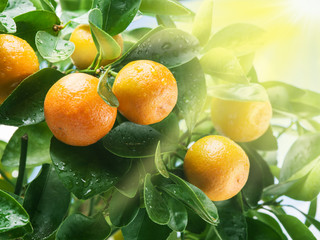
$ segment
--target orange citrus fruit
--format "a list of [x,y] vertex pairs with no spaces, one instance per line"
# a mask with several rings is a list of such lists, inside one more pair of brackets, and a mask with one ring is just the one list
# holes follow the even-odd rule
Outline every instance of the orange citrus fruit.
[[[70,41],[74,43],[75,47],[75,49],[71,57],[72,60],[75,66],[80,69],[84,69],[90,66],[97,54],[97,50],[95,45],[91,34],[90,27],[88,24],[82,24],[78,26],[77,26],[70,36]],[[114,40],[118,43],[121,48],[122,51],[123,49],[123,40],[122,36],[119,34],[114,36],[113,35]],[[103,66],[107,65],[113,62],[117,59],[113,59],[111,60],[102,60],[101,64],[99,65]]]
[[258,138],[264,134],[267,130],[269,126],[272,115],[272,109],[271,105],[269,101],[242,101],[228,100],[217,98],[213,98],[211,108],[211,117],[214,125],[217,131],[221,134],[230,138],[235,141],[240,142],[249,142],[254,140]]
[[39,64],[38,59],[32,47],[24,40],[18,37],[12,35],[6,34],[0,34],[0,104],[7,98],[18,84],[25,78],[39,70]]
[[116,119],[117,109],[110,106],[98,95],[97,90],[99,79],[90,75],[82,73],[74,73],[66,76],[57,81],[50,89],[46,96],[44,104],[44,110],[45,118],[49,128],[57,139],[67,144],[77,146],[86,146],[95,143],[110,131]]
[[177,101],[178,91],[176,80],[170,70],[163,65],[154,61],[144,60],[137,61],[134,61],[123,67],[117,75],[112,89],[119,102],[119,106],[118,110],[128,119],[133,122],[138,124],[145,125],[151,124],[159,122],[169,115],[169,114],[173,109]]
[[191,146],[188,150],[184,160],[184,171],[188,181],[199,188],[213,201],[220,201],[229,199],[236,195],[244,186],[248,178],[250,164],[247,156],[243,149],[229,138],[223,136],[211,135],[200,139]]

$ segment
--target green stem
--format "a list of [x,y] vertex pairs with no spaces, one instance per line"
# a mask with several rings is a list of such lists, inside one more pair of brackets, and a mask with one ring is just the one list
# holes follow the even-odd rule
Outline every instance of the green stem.
[[78,72],[83,73],[87,73],[92,74],[96,72],[96,70],[90,70],[84,69],[86,70],[78,70]]
[[14,184],[8,177],[4,171],[0,169],[0,175],[9,183],[13,186],[14,186]]
[[94,59],[92,63],[86,70],[92,69],[96,64],[97,61],[100,55],[98,52]]
[[278,133],[277,139],[288,130],[292,127],[295,123],[293,120],[290,125],[282,130],[279,134]]
[[61,30],[67,27],[71,22],[71,20],[69,21],[65,24],[64,25],[61,29]]
[[94,69],[96,71],[100,66],[102,59],[101,55],[99,55],[97,62]]
[[113,76],[114,77],[116,77],[118,73],[111,70],[109,70],[109,74]]
[[16,184],[14,193],[17,195],[20,195],[22,190],[23,183],[25,172],[26,163],[27,155],[28,139],[28,135],[26,134],[21,137],[21,148],[20,157],[19,168],[19,172]]
[[74,69],[69,69],[65,71],[65,74],[68,74],[74,71],[77,71]]
[[90,204],[89,209],[88,216],[92,216],[94,208],[95,203],[95,199],[93,198],[90,199]]

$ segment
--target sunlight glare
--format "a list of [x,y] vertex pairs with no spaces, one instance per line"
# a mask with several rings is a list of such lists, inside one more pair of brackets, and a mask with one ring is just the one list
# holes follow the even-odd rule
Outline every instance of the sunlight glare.
[[320,20],[320,1],[318,0],[287,0],[289,1],[293,11],[295,14],[296,20],[306,19],[311,20]]

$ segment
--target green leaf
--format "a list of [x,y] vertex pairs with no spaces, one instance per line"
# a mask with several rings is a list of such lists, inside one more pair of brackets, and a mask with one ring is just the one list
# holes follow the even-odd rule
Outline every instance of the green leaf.
[[93,217],[88,217],[81,214],[75,214],[71,215],[67,218],[65,220],[60,227],[56,235],[55,239],[60,240],[71,240],[69,239],[86,240],[90,239],[99,240],[103,240],[107,238],[111,232],[111,228],[105,220],[103,215],[100,213]]
[[[249,72],[253,69],[253,62],[255,54],[254,53],[250,53],[245,55],[239,56],[237,57],[240,64],[244,72],[247,76],[249,82],[251,82],[251,80],[249,80],[254,77],[250,76],[252,73]],[[250,78],[248,78],[248,76],[249,74]],[[253,81],[254,82],[255,82],[254,79],[252,79]]]
[[138,214],[140,201],[139,200],[139,195],[134,198],[128,198],[117,191],[112,194],[112,196],[109,207],[109,214],[110,220],[112,224],[113,225],[117,227],[122,227],[127,225],[130,224],[137,215]]
[[269,100],[266,91],[263,86],[259,85],[261,84],[252,83],[250,84],[224,84],[218,85],[208,91],[210,96],[214,96],[214,97],[226,100],[247,101],[262,101],[264,102]]
[[42,10],[34,10],[36,11],[31,11],[18,16],[14,18],[17,27],[17,31],[15,35],[22,38],[28,42],[34,49],[36,48],[35,41],[35,37],[37,32],[42,30],[47,32],[51,34],[52,35],[56,35],[57,33],[53,30],[53,26],[57,24],[59,25],[60,21],[56,14],[50,11]]
[[157,224],[150,220],[147,213],[145,209],[140,209],[138,214],[134,220],[127,226],[121,229],[122,232],[125,240],[138,240],[147,239],[158,240],[162,240],[166,239],[169,235],[171,231],[168,227],[160,225]]
[[144,157],[153,156],[158,142],[163,137],[158,131],[151,127],[147,125],[140,125],[130,122],[124,122],[119,125],[110,131],[103,139],[104,147],[114,154],[122,157],[133,158],[137,158]]
[[291,189],[295,189],[296,184],[300,183],[299,182],[299,181],[303,181],[306,178],[304,177],[290,181],[280,182],[280,183],[268,186],[268,187],[263,190],[263,199],[274,199],[280,196],[285,194],[291,190]]
[[267,151],[273,151],[278,150],[278,143],[276,138],[273,134],[272,128],[270,125],[269,127],[265,133],[260,137],[257,139],[253,141],[248,143],[249,146],[256,149],[256,150]]
[[51,68],[47,68],[41,70],[25,79],[21,83],[13,92],[2,104],[0,107],[0,124],[15,126],[25,126],[29,125],[36,124],[44,120],[44,115],[43,111],[44,105],[44,100],[47,92],[51,87],[54,83],[65,75],[60,72]]
[[200,216],[204,220],[212,225],[216,225],[218,221],[218,213],[216,208],[212,201],[199,189],[175,175],[170,173],[170,178],[175,184],[168,184],[167,182],[163,183],[159,186],[161,190],[180,201],[185,205],[190,208]]
[[144,13],[154,14],[163,15],[187,15],[191,14],[190,10],[186,8],[176,0],[143,0],[141,1],[140,10]]
[[92,8],[99,8],[103,14],[103,25],[102,29],[112,36],[116,35],[124,31],[132,21],[137,13],[141,2],[141,0],[106,0],[108,1],[102,0],[94,0],[93,3]]
[[277,214],[275,213],[277,217],[290,236],[293,240],[298,240],[302,239],[309,240],[316,240],[315,236],[312,233],[301,221],[296,218],[296,217],[284,214]]
[[[308,228],[312,223],[313,225],[312,221],[313,222],[312,220],[308,220],[308,218],[315,218],[317,210],[317,201],[318,199],[316,198],[314,199],[310,202],[310,204],[307,216],[308,216],[306,220],[305,224]],[[320,224],[318,228],[319,230],[320,232]]]
[[287,238],[284,234],[279,224],[276,219],[269,215],[261,212],[259,212],[255,210],[249,210],[246,214],[246,215],[251,217],[251,218],[255,217],[256,218],[260,221],[264,223],[270,227],[275,231],[277,232],[280,237],[281,235],[281,239],[286,240]]
[[[130,31],[126,31],[122,33],[123,38],[127,41],[133,42],[134,43],[141,39],[142,38],[146,35],[151,31],[153,32],[154,30],[152,28],[142,27],[141,28],[137,28]],[[156,30],[157,32],[159,28],[155,28]]]
[[163,15],[156,15],[156,18],[158,25],[162,25],[167,28],[176,28],[176,26],[174,22],[170,17],[171,16]]
[[219,214],[220,223],[217,227],[218,232],[222,239],[227,240],[247,239],[247,225],[245,217],[243,214],[243,209],[242,204],[241,195],[238,195],[228,200],[216,202],[215,203],[217,207]]
[[307,118],[320,115],[320,107],[319,103],[320,99],[320,94],[316,92],[295,87],[291,85],[285,83],[274,81],[264,82],[263,85],[266,89],[268,93],[273,109],[281,113],[292,115],[296,115],[305,118]]
[[165,201],[170,214],[170,219],[168,223],[168,227],[177,232],[181,232],[185,230],[188,222],[188,214],[186,209],[182,203],[164,192],[163,193],[163,197]]
[[248,239],[252,239],[267,240],[271,239],[276,240],[281,240],[283,239],[273,228],[261,221],[250,218],[247,218],[248,230]]
[[32,228],[29,219],[29,215],[25,210],[13,197],[1,190],[0,191],[0,207],[1,211],[0,228],[0,239],[9,239],[16,238],[24,236],[27,232],[32,232]]
[[33,233],[26,236],[24,239],[41,240],[51,235],[58,227],[64,218],[68,210],[69,205],[70,201],[70,192],[66,190],[57,175],[57,174],[49,164],[45,164],[42,168],[40,175],[28,186],[25,196],[23,205],[27,212],[29,213],[31,222],[34,229]]
[[1,160],[4,151],[6,147],[7,143],[1,140],[0,141],[0,158]]
[[158,190],[154,187],[151,181],[151,176],[149,173],[145,176],[144,187],[144,201],[147,212],[150,219],[156,223],[162,225],[164,225],[168,223],[170,219],[170,214],[165,201]]
[[50,141],[52,137],[52,133],[51,132],[45,123],[40,123],[40,124],[22,127],[17,130],[13,135],[7,145],[2,158],[1,161],[4,166],[11,167],[18,167],[20,159],[20,152],[21,138],[24,134],[28,134],[28,143],[27,160],[26,167],[34,167],[42,164],[51,162],[50,154],[49,153]]
[[137,162],[133,162],[131,167],[127,173],[123,176],[115,186],[120,193],[129,198],[131,198],[135,197],[138,191],[139,187],[139,182],[140,178],[139,167],[140,162],[138,160]]
[[[293,143],[285,157],[283,165],[281,169],[280,176],[280,180],[283,181],[290,179],[298,178],[295,176],[300,171],[304,169],[309,165],[315,162],[320,155],[320,148],[318,147],[320,143],[320,133],[315,133],[311,134],[308,134],[301,136]],[[304,172],[308,174],[308,171]]]
[[160,140],[157,145],[157,147],[155,153],[155,164],[158,171],[163,177],[168,178],[169,178],[169,174],[163,161],[161,155],[161,153]]
[[[308,214],[306,214],[299,209],[293,206],[289,206],[291,207],[298,211],[305,216],[306,220],[306,221],[308,224],[309,225],[305,224],[308,228],[311,224],[315,226],[320,232],[320,222],[315,219],[316,212],[315,210],[314,214],[310,213],[315,216],[312,216],[309,214],[310,210],[309,210]],[[317,202],[317,201],[316,197],[314,200],[316,200],[311,202],[311,203],[313,202]]]
[[192,34],[198,38],[200,42],[201,45],[205,45],[209,39],[211,34],[212,27],[213,13],[213,0],[204,0],[200,6],[195,16],[192,28]]
[[199,43],[197,39],[193,36],[181,30],[172,28],[168,29],[165,29],[161,26],[151,31],[141,39],[124,55],[116,62],[112,65],[114,66],[117,72],[130,62],[137,60],[151,60],[162,64],[169,68],[176,67],[188,62],[198,55],[199,47]]
[[240,145],[246,153],[249,158],[250,163],[250,167],[249,176],[246,184],[242,190],[243,196],[248,204],[251,206],[257,206],[258,202],[261,198],[264,188],[274,183],[274,178],[271,172],[269,167],[262,157],[260,156],[258,152],[252,149],[245,144]]
[[8,0],[4,0],[0,2],[0,12],[2,12],[6,7],[8,3]]
[[176,106],[179,112],[186,121],[188,128],[191,132],[193,128],[205,103],[206,99],[206,84],[204,74],[202,70],[198,59],[194,57],[194,59],[187,63],[175,68],[170,69],[177,81],[178,87],[178,100]]
[[60,38],[52,35],[44,31],[39,31],[36,35],[36,40],[35,40],[37,48],[42,57],[48,61],[53,63],[58,62],[65,60],[71,56],[75,48],[74,44],[72,42],[60,39]]
[[264,45],[265,41],[265,32],[260,28],[256,26],[251,24],[241,23],[236,23],[226,27],[215,33],[209,41],[206,47],[207,50],[220,47],[230,50],[237,56],[242,56],[254,52],[259,48]]
[[13,18],[24,13],[31,11],[36,9],[34,5],[31,1],[27,0],[11,0],[7,1],[3,1],[5,2],[2,4],[6,4],[6,2],[8,2],[5,9],[3,13],[4,14],[12,18]]
[[96,8],[90,11],[89,16],[89,22],[95,45],[102,59],[107,59],[109,60],[114,59],[120,56],[121,54],[121,48],[117,42],[112,38],[112,36],[107,33],[103,30],[101,29],[102,23],[102,14],[100,10]]
[[11,17],[1,14],[0,15],[0,32],[5,33],[15,33],[16,31],[16,25],[14,21]]
[[112,107],[117,107],[119,106],[119,102],[115,95],[113,94],[112,89],[108,82],[108,71],[106,71],[99,79],[98,89],[98,93],[101,98],[109,105]]
[[130,166],[130,161],[126,159],[122,159],[114,155],[107,151],[98,143],[85,147],[78,147],[67,145],[52,137],[50,150],[52,161],[57,172],[65,187],[75,195],[78,199],[87,199],[97,194],[107,191],[118,182],[121,176],[123,176]]
[[154,124],[150,124],[149,126],[155,129],[160,132],[163,136],[166,136],[169,141],[173,143],[178,143],[179,139],[179,120],[175,113],[173,112],[171,112],[166,118],[159,122]]
[[203,68],[204,72],[213,76],[230,82],[239,83],[248,83],[248,80],[244,71],[238,60],[234,54],[229,50],[222,48],[212,48],[209,52],[205,53],[203,57],[201,58],[200,62]]

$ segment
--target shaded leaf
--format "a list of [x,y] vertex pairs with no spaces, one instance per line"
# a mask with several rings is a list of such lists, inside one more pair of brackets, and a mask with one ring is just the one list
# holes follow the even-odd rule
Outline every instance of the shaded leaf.
[[54,83],[65,75],[60,72],[50,68],[46,68],[39,71],[25,79],[2,104],[0,107],[0,124],[15,126],[25,126],[29,125],[36,124],[44,120],[44,115],[43,111],[44,105],[44,100],[47,92],[51,87]]
[[34,229],[33,233],[28,235],[23,239],[41,240],[51,235],[58,227],[67,213],[70,201],[70,192],[66,190],[61,182],[58,177],[57,174],[49,164],[44,164],[42,168],[40,175],[28,186],[25,196],[23,204],[24,207],[30,216],[30,220]]
[[126,172],[130,166],[130,160],[126,159],[122,159],[114,155],[107,151],[98,143],[85,147],[76,147],[65,144],[52,137],[50,150],[52,161],[57,172],[65,187],[74,194],[78,198],[83,199],[87,199],[95,195],[106,191],[116,184],[119,180]]
[[71,215],[63,222],[58,231],[55,239],[60,240],[71,240],[69,239],[86,240],[90,239],[99,240],[103,240],[107,238],[111,231],[111,228],[105,220],[102,214],[100,213],[93,217],[88,217],[81,214],[75,214]]
[[250,218],[247,218],[248,230],[248,235],[249,239],[270,240],[268,239],[281,240],[284,239],[272,228],[268,225],[261,221]]
[[178,1],[172,0],[143,0],[141,1],[140,10],[144,13],[149,13],[161,15],[189,15],[191,12],[180,3]]

